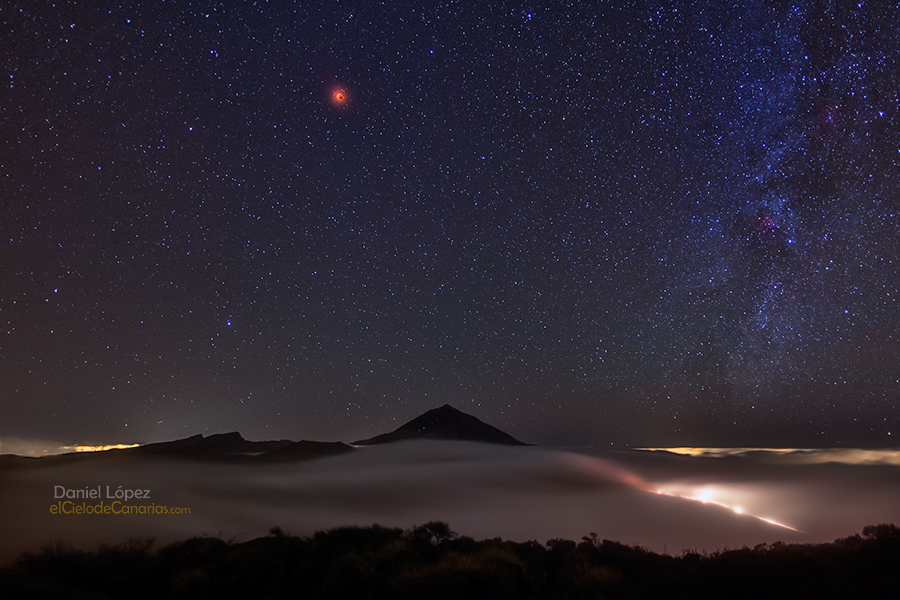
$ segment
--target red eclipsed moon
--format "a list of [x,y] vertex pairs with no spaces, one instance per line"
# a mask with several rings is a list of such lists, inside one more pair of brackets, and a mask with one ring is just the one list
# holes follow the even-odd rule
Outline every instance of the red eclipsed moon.
[[348,96],[346,92],[342,89],[337,89],[333,91],[332,96],[333,103],[336,105],[343,105],[348,101]]

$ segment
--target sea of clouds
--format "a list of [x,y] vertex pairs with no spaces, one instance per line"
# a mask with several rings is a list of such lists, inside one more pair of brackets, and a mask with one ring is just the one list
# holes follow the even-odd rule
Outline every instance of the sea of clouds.
[[[0,463],[0,565],[13,560],[19,553],[59,539],[87,549],[132,538],[154,537],[160,545],[195,535],[211,535],[240,542],[266,535],[273,526],[297,536],[344,525],[408,527],[434,520],[447,521],[456,532],[479,539],[498,537],[520,541],[559,538],[579,540],[588,533],[670,554],[692,549],[707,551],[776,542],[825,542],[860,532],[865,525],[891,522],[900,524],[900,468],[895,450],[876,455],[847,451],[778,451],[712,452],[608,451],[494,446],[474,443],[421,441],[360,448],[345,455],[291,463],[267,464],[186,461],[113,452],[78,460],[4,458]],[[59,490],[100,490],[98,499],[71,498],[69,508],[116,502],[115,490],[146,490],[150,497],[119,500],[119,514],[65,514]]]

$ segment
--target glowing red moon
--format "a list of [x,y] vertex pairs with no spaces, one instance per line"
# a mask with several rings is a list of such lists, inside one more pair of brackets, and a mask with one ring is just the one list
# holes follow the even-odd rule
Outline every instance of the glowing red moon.
[[347,94],[344,90],[338,89],[333,92],[332,97],[335,104],[340,105],[345,104],[347,100]]

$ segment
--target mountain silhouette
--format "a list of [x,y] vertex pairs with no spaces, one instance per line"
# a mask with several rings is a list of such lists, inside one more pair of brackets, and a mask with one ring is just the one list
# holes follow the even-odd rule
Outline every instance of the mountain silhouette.
[[443,407],[430,410],[393,431],[353,443],[355,445],[371,445],[418,439],[470,441],[506,445],[526,445],[504,432],[483,422],[474,416],[464,413],[446,403]]
[[238,464],[276,463],[307,460],[353,452],[353,447],[341,442],[294,441],[288,440],[248,441],[237,431],[206,436],[199,434],[175,440],[151,443],[129,448],[119,448],[89,452],[75,452],[37,457],[11,455],[0,455],[0,466],[11,465],[18,466],[38,459],[44,464],[67,464],[91,461],[130,463],[144,458],[223,462]]
[[147,444],[126,451],[137,454],[194,455],[204,455],[208,456],[250,454],[260,454],[289,446],[295,443],[289,440],[266,441],[256,442],[245,440],[238,431],[207,436],[199,434],[187,438],[171,441]]

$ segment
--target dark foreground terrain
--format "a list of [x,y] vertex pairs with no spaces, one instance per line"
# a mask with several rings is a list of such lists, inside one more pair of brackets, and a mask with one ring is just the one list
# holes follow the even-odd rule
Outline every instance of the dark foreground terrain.
[[62,544],[49,545],[39,552],[23,554],[15,565],[0,572],[0,597],[91,599],[118,598],[437,598],[817,598],[900,598],[900,528],[894,525],[868,526],[859,534],[824,544],[775,544],[700,554],[686,551],[677,556],[659,554],[588,535],[579,542],[557,539],[544,543],[458,538],[444,522],[433,522],[410,530],[348,527],[317,533],[308,539],[291,536],[274,527],[270,536],[239,544],[208,537],[197,537],[152,551],[152,541],[135,541],[90,552],[77,551]]

